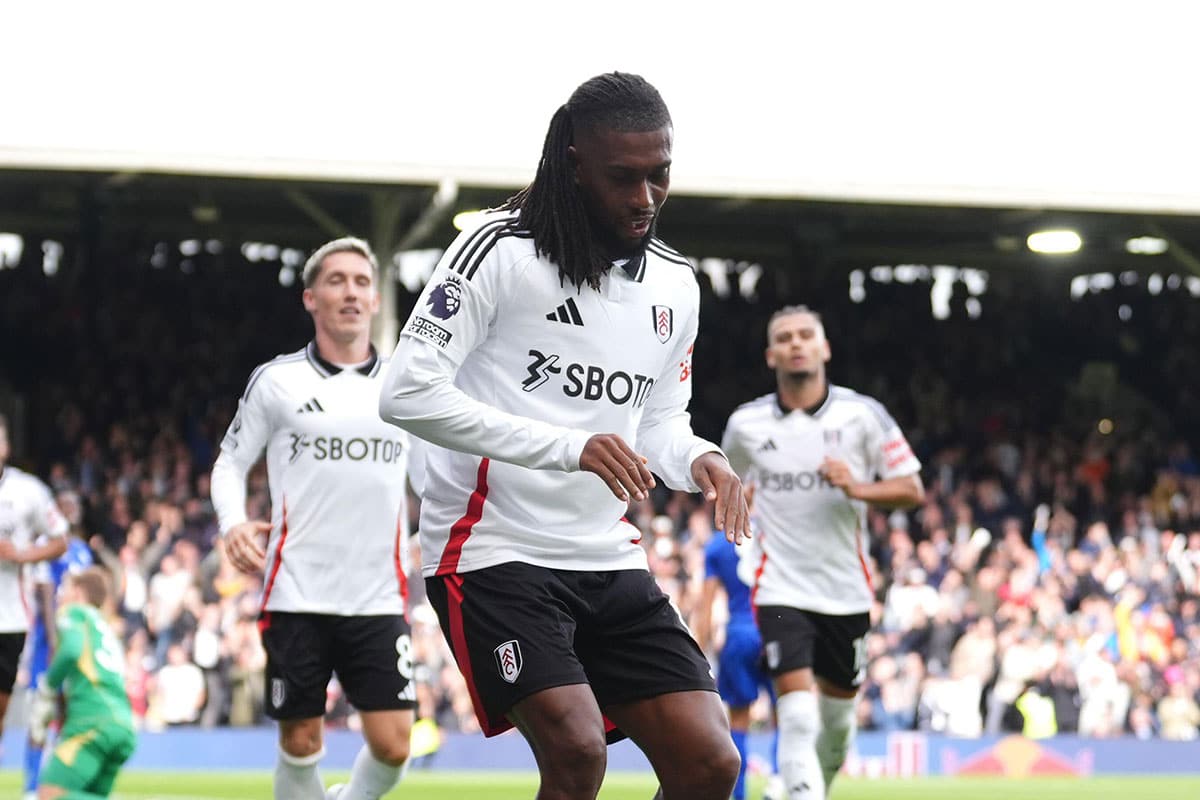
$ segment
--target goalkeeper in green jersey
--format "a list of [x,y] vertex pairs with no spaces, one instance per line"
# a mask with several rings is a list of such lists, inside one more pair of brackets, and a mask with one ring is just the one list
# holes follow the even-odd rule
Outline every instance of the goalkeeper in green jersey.
[[59,711],[58,693],[62,691],[64,713],[56,747],[42,772],[38,800],[91,800],[108,797],[118,772],[133,752],[136,742],[131,710],[124,686],[124,653],[120,640],[105,621],[101,610],[109,597],[109,583],[103,570],[94,567],[66,577],[60,592],[60,611],[57,618],[58,645],[51,664],[37,692],[31,713],[30,736],[34,741],[44,741],[48,727]]

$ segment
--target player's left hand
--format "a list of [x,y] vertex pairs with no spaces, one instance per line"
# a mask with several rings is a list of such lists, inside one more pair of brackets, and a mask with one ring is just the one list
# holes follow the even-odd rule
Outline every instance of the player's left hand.
[[741,481],[724,456],[716,452],[707,452],[696,458],[691,465],[692,476],[707,500],[715,501],[714,525],[725,532],[727,540],[739,545],[751,536],[750,515]]
[[828,457],[823,461],[820,471],[833,486],[842,490],[850,498],[855,499],[857,483],[851,470],[846,462]]
[[5,561],[19,563],[18,558],[18,550],[10,539],[0,539],[0,561]]

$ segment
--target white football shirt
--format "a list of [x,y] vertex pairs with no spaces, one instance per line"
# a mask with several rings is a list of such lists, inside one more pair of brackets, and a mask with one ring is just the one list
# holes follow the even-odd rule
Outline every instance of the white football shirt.
[[729,418],[721,446],[744,481],[755,486],[754,503],[757,535],[746,552],[754,575],[753,594],[756,606],[781,605],[828,614],[844,615],[869,611],[874,596],[866,559],[868,544],[867,503],[848,499],[842,490],[833,486],[818,472],[826,455],[846,462],[859,482],[918,474],[921,466],[900,429],[880,402],[846,388],[833,385],[824,401],[811,415],[802,410],[784,411],[774,393],[742,405]]
[[[48,487],[37,478],[11,465],[5,465],[0,473],[0,538],[11,541],[17,549],[32,547],[41,536],[66,536],[70,525],[57,508]],[[26,565],[0,560],[0,633],[17,633],[27,631],[30,620]]]
[[420,528],[424,575],[463,573],[510,561],[568,570],[647,569],[638,529],[621,518],[627,508],[597,475],[579,471],[579,454],[593,433],[616,433],[648,459],[649,468],[671,487],[698,492],[689,472],[693,459],[718,447],[693,435],[687,408],[691,392],[691,352],[698,325],[699,291],[692,268],[684,258],[655,239],[638,258],[612,268],[601,279],[599,290],[576,287],[560,279],[557,266],[537,254],[530,234],[516,226],[514,213],[489,213],[478,227],[462,233],[445,253],[408,320],[386,373],[380,414],[426,442]]
[[321,358],[312,342],[305,349],[259,366],[251,376],[212,471],[211,492],[222,532],[246,520],[246,475],[265,449],[272,510],[262,602],[264,610],[317,613],[348,616],[403,613],[406,588],[404,560],[407,556],[406,468],[409,448],[407,434],[379,420],[378,407],[383,362],[374,355],[364,367],[342,369]]

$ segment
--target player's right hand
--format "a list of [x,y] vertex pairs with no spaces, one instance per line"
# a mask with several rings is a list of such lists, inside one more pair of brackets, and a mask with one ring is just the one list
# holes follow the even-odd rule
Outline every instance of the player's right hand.
[[56,694],[48,685],[44,675],[39,681],[30,706],[28,726],[28,736],[32,743],[39,746],[45,744],[50,724],[57,718],[57,699]]
[[618,500],[628,502],[630,498],[641,500],[648,496],[649,489],[655,486],[654,478],[646,466],[646,459],[633,451],[618,434],[595,434],[588,440],[580,456],[580,469],[597,474],[609,487]]
[[273,526],[269,522],[258,520],[250,520],[231,527],[224,536],[226,554],[233,565],[242,572],[250,574],[260,574],[265,567],[267,538]]

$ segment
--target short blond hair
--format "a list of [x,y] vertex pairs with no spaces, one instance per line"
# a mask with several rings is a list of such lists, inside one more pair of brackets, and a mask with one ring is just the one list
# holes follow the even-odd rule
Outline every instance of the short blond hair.
[[302,281],[305,288],[311,288],[317,279],[325,259],[331,255],[341,252],[352,252],[361,255],[370,263],[373,276],[378,279],[379,267],[377,259],[369,244],[365,240],[355,237],[348,236],[336,239],[324,244],[314,251],[305,263],[302,272]]

